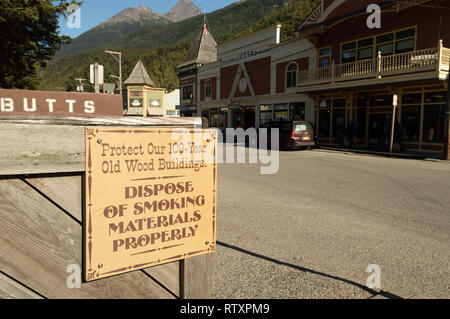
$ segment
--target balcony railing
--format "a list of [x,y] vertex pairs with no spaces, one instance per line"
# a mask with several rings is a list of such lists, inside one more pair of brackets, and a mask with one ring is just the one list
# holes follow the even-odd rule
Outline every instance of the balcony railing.
[[432,71],[440,72],[443,71],[449,71],[450,59],[450,49],[442,47],[442,40],[439,47],[388,56],[381,56],[381,53],[375,58],[349,63],[328,66],[311,70],[300,71],[298,77],[299,88],[300,87],[329,83],[333,83],[357,80],[374,79],[399,75]]

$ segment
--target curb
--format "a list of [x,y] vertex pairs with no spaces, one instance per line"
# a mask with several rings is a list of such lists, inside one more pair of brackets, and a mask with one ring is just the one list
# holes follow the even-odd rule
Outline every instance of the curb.
[[449,161],[442,160],[438,158],[433,158],[428,155],[424,154],[424,155],[393,153],[380,152],[363,150],[345,149],[334,148],[328,147],[322,147],[320,146],[315,148],[318,150],[321,150],[338,152],[342,152],[348,154],[360,154],[380,156],[391,158],[408,159],[417,160],[421,160],[433,162],[437,162],[450,163]]

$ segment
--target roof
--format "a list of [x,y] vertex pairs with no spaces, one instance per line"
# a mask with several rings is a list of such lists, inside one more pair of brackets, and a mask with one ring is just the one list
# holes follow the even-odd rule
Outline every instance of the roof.
[[178,67],[179,68],[193,64],[204,64],[213,62],[217,60],[217,44],[215,40],[211,34],[207,29],[206,23],[204,25],[202,31],[188,52],[184,60]]
[[[323,3],[320,3],[305,20],[300,25],[296,31],[300,33],[299,36],[307,36],[314,33],[319,33],[323,31],[322,28],[329,24],[339,22],[351,17],[354,17],[361,14],[367,14],[367,7],[362,6],[358,9],[356,9],[343,15],[331,18],[328,18],[329,13],[325,14],[323,11]],[[374,4],[384,7],[396,4],[399,0],[374,0]],[[342,3],[343,3],[347,0],[343,0]]]
[[123,84],[130,85],[148,85],[154,87],[156,86],[148,74],[141,60],[139,60],[136,65],[134,69],[127,80]]

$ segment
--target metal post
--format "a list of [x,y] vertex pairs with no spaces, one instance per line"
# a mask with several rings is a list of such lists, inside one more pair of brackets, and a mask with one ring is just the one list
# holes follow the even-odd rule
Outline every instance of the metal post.
[[396,108],[398,104],[398,96],[396,95],[394,95],[393,100],[393,111],[391,128],[390,145],[390,153],[394,152],[393,151],[394,138],[395,128],[396,109]]
[[97,63],[95,63],[94,70],[94,79],[95,77],[94,83],[95,89],[95,93],[100,93],[99,88],[99,64]]
[[[122,72],[122,54],[121,52],[117,52],[111,51],[106,50],[105,53],[111,54],[116,61],[118,61],[119,65],[119,86],[120,94],[123,94],[122,90],[123,90]],[[117,54],[119,57],[118,59],[116,56]]]
[[120,73],[119,75],[120,79],[119,86],[120,84],[119,91],[120,89],[120,94],[122,94],[123,85],[122,80],[122,53],[119,54],[119,60],[120,68],[119,72]]

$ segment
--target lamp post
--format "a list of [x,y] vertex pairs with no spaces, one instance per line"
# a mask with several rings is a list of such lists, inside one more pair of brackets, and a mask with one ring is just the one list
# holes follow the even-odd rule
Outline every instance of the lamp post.
[[[119,89],[121,95],[122,93],[123,86],[122,81],[122,54],[121,52],[117,52],[111,51],[106,50],[105,53],[111,54],[115,60],[119,62]],[[116,57],[117,55],[118,57],[118,58]]]
[[[110,77],[114,78],[119,80],[120,83],[121,79],[119,76],[114,75],[110,75]],[[120,92],[121,95],[122,93],[122,92],[121,88],[119,88]]]

